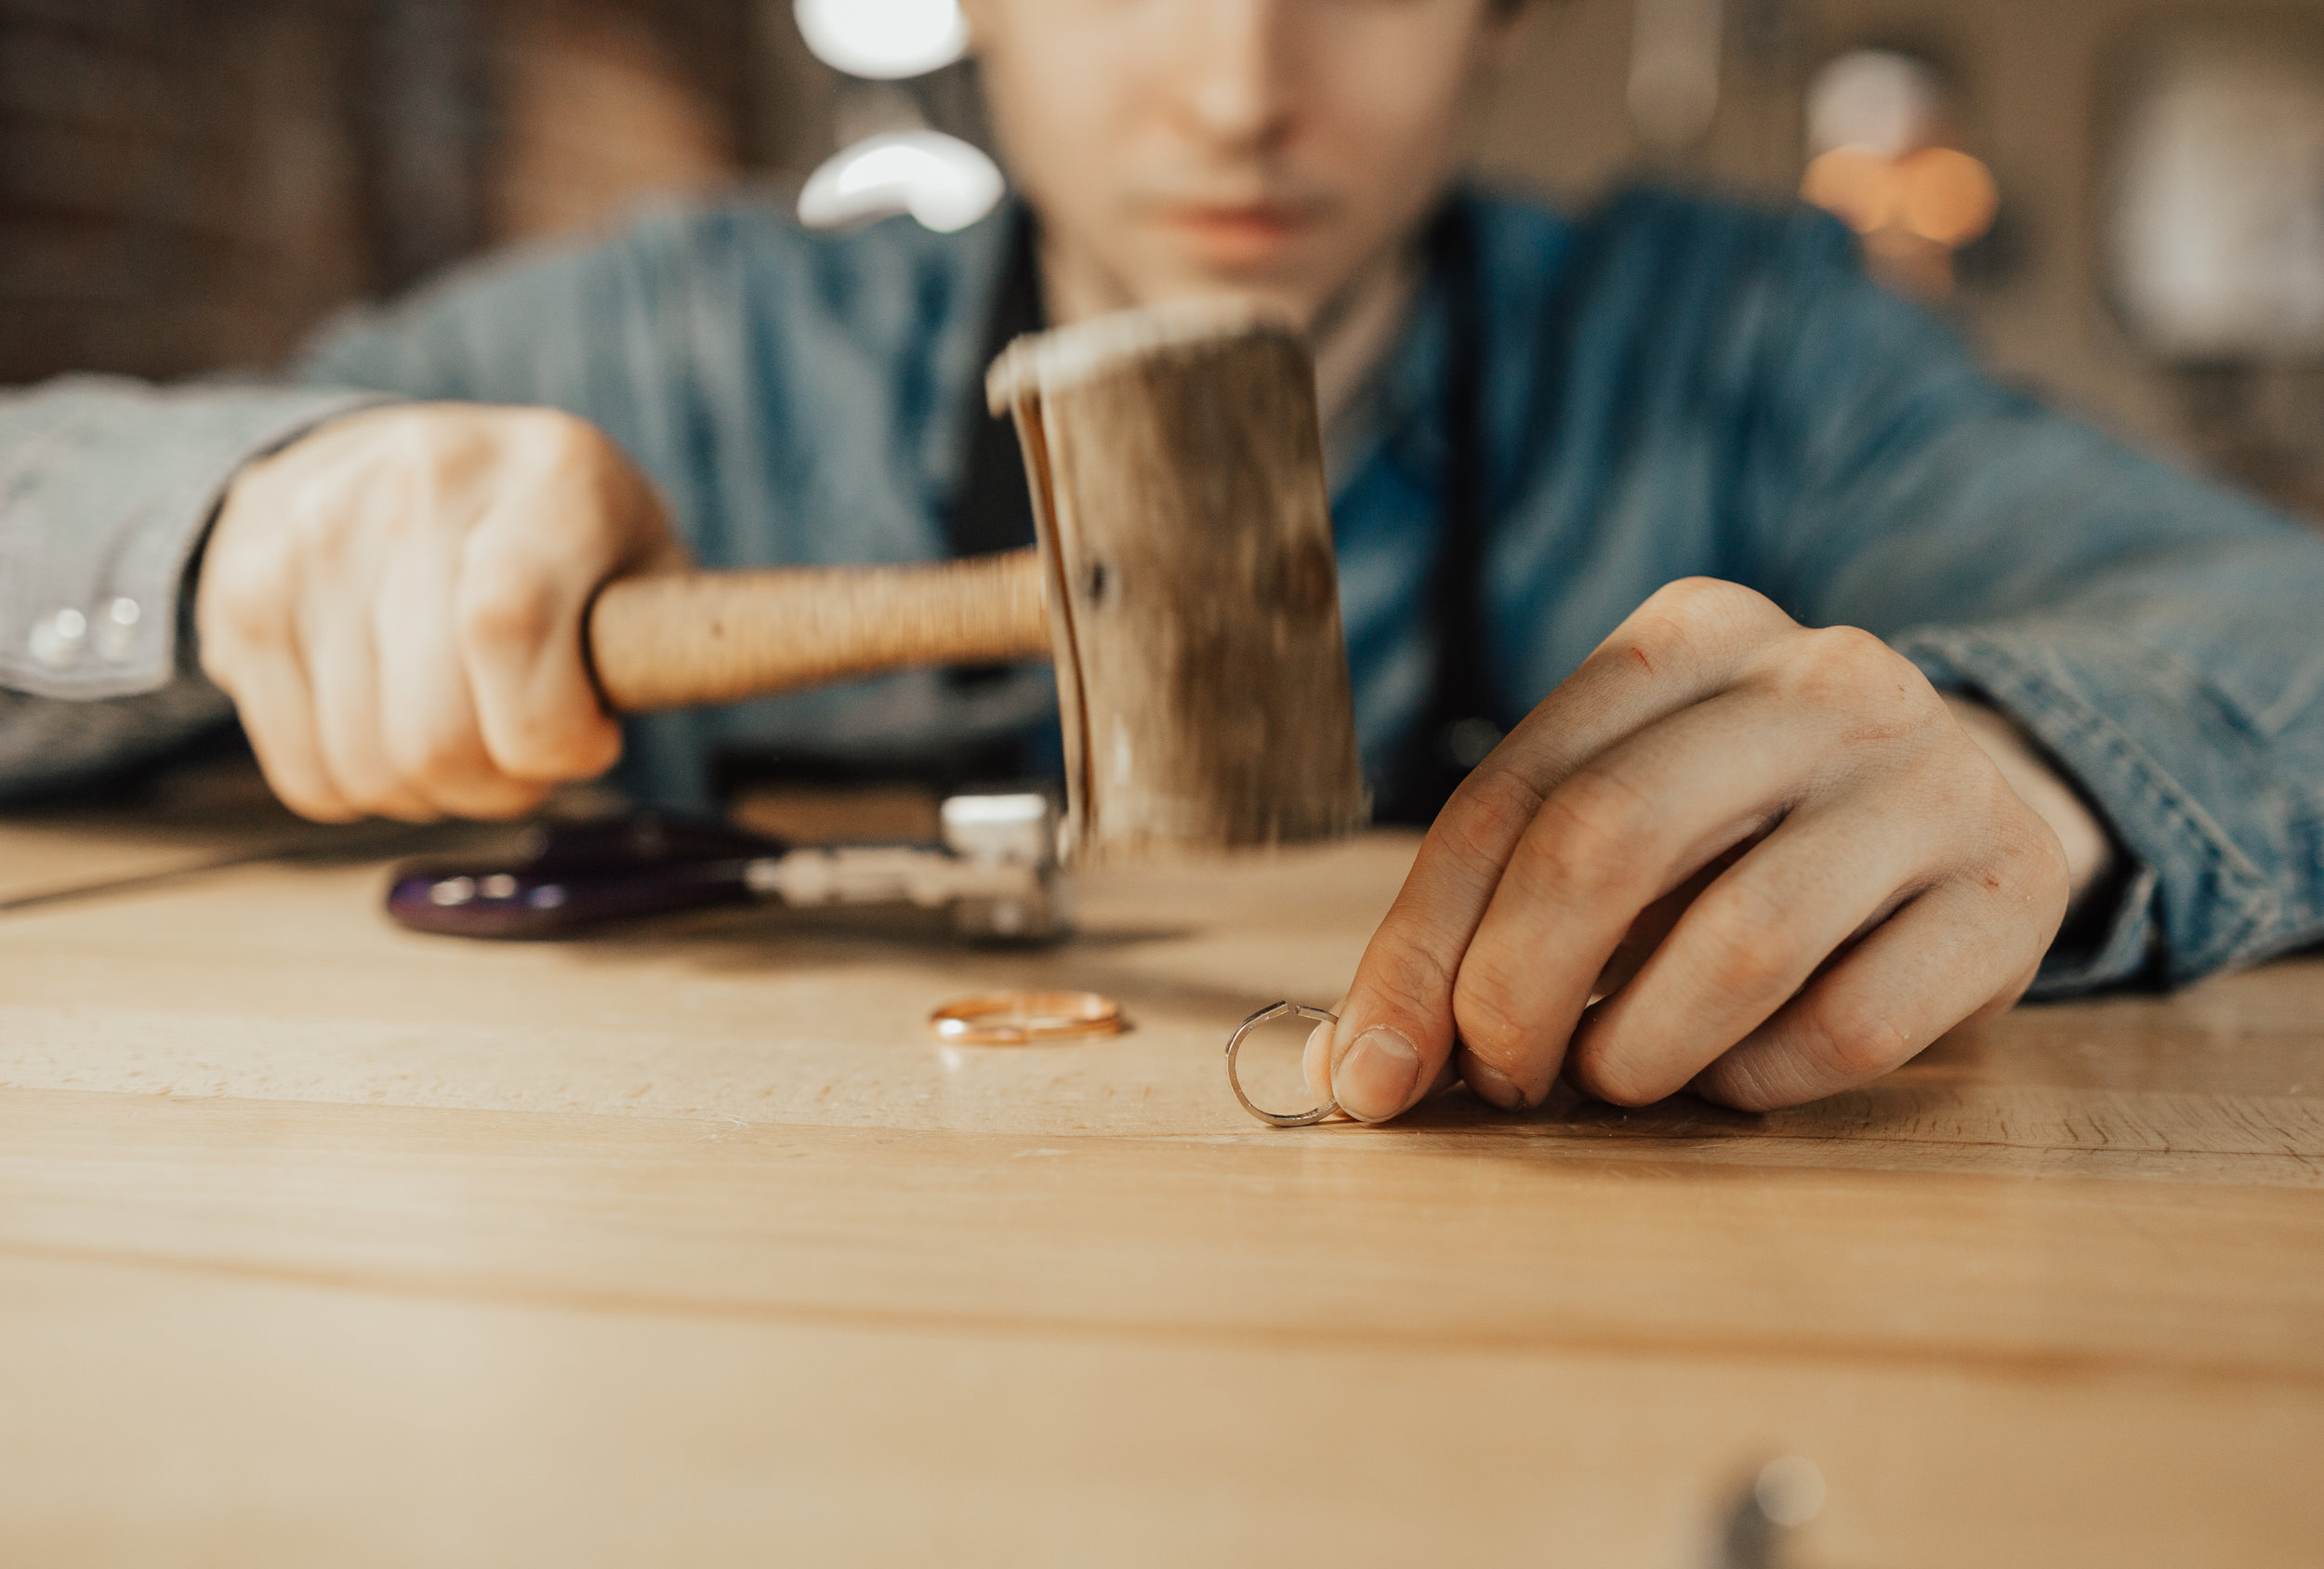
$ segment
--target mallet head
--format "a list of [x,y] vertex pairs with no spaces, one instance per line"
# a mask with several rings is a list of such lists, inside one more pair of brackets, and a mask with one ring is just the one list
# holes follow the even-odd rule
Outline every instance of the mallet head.
[[1208,851],[1326,839],[1356,830],[1369,814],[1357,757],[1311,359],[1299,334],[1281,318],[1249,302],[1180,301],[1100,318],[1016,341],[993,364],[986,382],[991,408],[1014,414],[1032,486],[1056,663],[1068,793],[1067,846],[1083,860]]

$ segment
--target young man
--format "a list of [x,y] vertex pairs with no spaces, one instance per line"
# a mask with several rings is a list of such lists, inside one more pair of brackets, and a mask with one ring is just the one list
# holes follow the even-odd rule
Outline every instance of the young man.
[[[504,261],[331,336],[289,389],[161,394],[116,383],[59,383],[0,409],[9,478],[0,526],[0,678],[21,692],[0,728],[19,784],[124,762],[233,707],[276,791],[310,817],[506,815],[614,764],[625,738],[592,699],[577,629],[597,586],[691,555],[712,565],[906,559],[1014,540],[975,387],[997,326],[1222,289],[1274,296],[1312,326],[1332,460],[1343,603],[1367,765],[1386,798],[1425,815],[1448,780],[1442,746],[1491,752],[1445,804],[1310,1070],[1355,1115],[1393,1117],[1452,1072],[1498,1106],[1538,1102],[1561,1072],[1606,1099],[1640,1103],[1684,1088],[1745,1109],[1796,1103],[1879,1075],[1958,1022],[2025,993],[2191,976],[2313,939],[2324,926],[2324,541],[1986,382],[1936,323],[1868,283],[1829,220],[1634,195],[1584,222],[1452,191],[1467,107],[1512,24],[1504,0],[977,0],[971,9],[997,125],[1026,206],[949,238],[894,222],[828,239],[747,206],[654,218],[614,244]],[[720,747],[786,745],[865,752],[1037,730],[1050,699],[1038,671],[976,682],[934,673],[629,726],[626,779],[650,795],[690,797]]]

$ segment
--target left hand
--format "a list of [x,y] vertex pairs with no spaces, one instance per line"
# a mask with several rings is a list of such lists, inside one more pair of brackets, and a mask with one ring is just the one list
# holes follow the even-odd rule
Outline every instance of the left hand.
[[1360,965],[1335,1029],[1319,1029],[1310,1044],[1307,1076],[1352,1114],[1373,1121],[1399,1114],[1455,1071],[1484,1099],[1501,1107],[1539,1104],[1560,1075],[1615,1104],[1644,1105],[1685,1088],[1736,1109],[1766,1110],[1816,1099],[1888,1073],[1963,1020],[2010,1006],[2029,984],[2066,913],[2074,878],[2058,832],[2024,799],[1917,668],[1866,631],[1803,628],[1755,591],[1697,578],[1667,586],[1632,614],[1476,769],[1440,814]]

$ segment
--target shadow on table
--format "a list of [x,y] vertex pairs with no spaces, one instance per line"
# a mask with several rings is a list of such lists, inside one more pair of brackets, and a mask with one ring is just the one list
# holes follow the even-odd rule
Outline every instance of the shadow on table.
[[1534,1145],[1662,1146],[1675,1151],[1743,1140],[1763,1143],[1857,1142],[1913,1138],[1927,1130],[1933,1102],[1949,1099],[1941,1073],[1915,1072],[1919,1064],[1909,1064],[1886,1079],[1809,1104],[1764,1114],[1736,1111],[1684,1092],[1643,1107],[1622,1107],[1601,1101],[1561,1081],[1542,1106],[1521,1112],[1502,1112],[1458,1086],[1406,1114],[1394,1127],[1416,1133],[1512,1140]]

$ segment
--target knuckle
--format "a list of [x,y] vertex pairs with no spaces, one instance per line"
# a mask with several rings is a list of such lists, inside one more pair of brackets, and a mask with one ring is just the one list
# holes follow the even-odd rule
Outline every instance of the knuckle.
[[490,442],[482,438],[479,412],[467,406],[418,404],[378,411],[378,424],[366,433],[363,468],[367,493],[380,504],[373,509],[411,530],[443,525],[462,511],[454,499],[463,494],[488,457]]
[[1501,867],[1512,848],[1520,842],[1542,803],[1542,794],[1514,770],[1497,767],[1488,771],[1481,768],[1458,788],[1455,806],[1441,813],[1430,831],[1446,851],[1465,869],[1492,871]]
[[1802,634],[1802,642],[1812,650],[1812,666],[1846,677],[1864,679],[1889,675],[1902,661],[1879,637],[1860,627],[1843,625],[1815,628]]
[[353,513],[343,489],[331,475],[316,475],[298,484],[285,499],[286,543],[301,561],[321,566],[333,566],[346,558],[352,544],[355,526]]
[[1525,1014],[1524,980],[1492,958],[1473,951],[1463,963],[1452,992],[1452,1010],[1459,1039],[1497,1066],[1507,1067],[1525,1048],[1534,1031]]
[[1742,1112],[1757,1114],[1782,1109],[1804,1098],[1801,1090],[1787,1079],[1783,1065],[1767,1051],[1745,1048],[1728,1052],[1707,1068],[1697,1081],[1701,1096],[1714,1103]]
[[457,711],[433,709],[391,719],[385,740],[386,750],[403,794],[428,804],[432,811],[476,818],[517,816],[535,804],[548,786],[511,778],[495,767],[479,728]]
[[506,775],[530,783],[557,782],[592,777],[613,765],[619,756],[618,731],[592,710],[585,714],[561,705],[548,705],[513,715],[503,732],[486,736],[493,764]]
[[1613,771],[1595,768],[1576,775],[1543,802],[1518,870],[1525,881],[1543,888],[1586,894],[1622,884],[1649,858],[1641,852],[1655,834],[1657,816],[1652,802]]
[[1777,991],[1785,991],[1798,965],[1796,921],[1773,911],[1759,918],[1745,918],[1739,911],[1717,911],[1695,943],[1702,969],[1702,983],[1724,995],[1763,998]]
[[1444,959],[1428,943],[1393,924],[1379,930],[1362,963],[1364,990],[1374,1009],[1416,1020],[1442,1018],[1457,981]]
[[392,764],[403,776],[425,790],[433,791],[468,782],[482,771],[484,761],[484,746],[472,726],[461,722],[453,715],[431,713],[392,723],[385,742]]
[[1842,727],[1840,739],[1852,745],[1901,742],[1939,733],[1948,716],[1942,698],[1916,667],[1871,633],[1855,627],[1838,626],[1810,630],[1790,642],[1764,679],[1788,709],[1827,715]]
[[465,557],[455,597],[455,624],[464,648],[498,656],[531,653],[548,642],[559,627],[557,596],[548,574],[526,553],[479,536],[472,538]]
[[595,424],[562,409],[547,406],[529,406],[509,410],[507,418],[538,452],[550,456],[593,455],[604,440]]
[[1987,891],[2032,908],[2035,912],[2061,920],[2072,895],[2072,872],[2062,845],[2049,825],[2021,807],[2025,818],[2003,836],[1987,868],[1983,879]]
[[1773,605],[1763,595],[1732,581],[1697,574],[1670,581],[1649,596],[1642,608],[1681,625],[1721,619],[1741,613],[1750,613]]
[[247,645],[265,646],[286,640],[295,596],[295,577],[288,560],[278,552],[240,550],[206,574],[203,596],[214,616],[206,629],[213,640],[219,638]]
[[1649,1105],[1671,1093],[1671,1087],[1648,1078],[1629,1058],[1600,1034],[1586,1029],[1579,1034],[1571,1049],[1568,1071],[1578,1086],[1594,1098],[1614,1105],[1632,1107]]
[[276,794],[294,813],[311,822],[326,824],[345,824],[356,821],[362,813],[333,798],[306,792],[289,791],[277,787]]
[[1819,706],[1858,707],[1867,697],[1876,701],[1908,694],[1909,688],[1895,679],[1900,659],[1872,634],[1853,626],[1831,626],[1804,631],[1793,640],[1776,669],[1776,684],[1789,698]]
[[425,473],[457,464],[468,443],[461,437],[467,427],[463,411],[444,405],[399,405],[382,412],[376,435],[381,449],[391,460]]
[[1756,591],[1726,580],[1694,575],[1670,581],[1651,594],[1607,640],[1598,656],[1627,661],[1653,676],[1687,664],[1731,641],[1737,633],[1764,631],[1793,625],[1778,607]]
[[510,442],[531,476],[575,480],[601,487],[604,476],[624,467],[610,438],[596,424],[561,409],[531,407],[508,411],[506,417]]
[[1802,1011],[1798,1026],[1815,1058],[1827,1065],[1835,1077],[1852,1083],[1882,1075],[1911,1057],[1915,1049],[1910,1031],[1900,1023],[1868,993],[1855,989],[1818,999]]
[[266,768],[264,771],[270,787],[282,802],[297,815],[315,822],[338,823],[350,821],[359,814],[350,805],[320,784],[277,768]]
[[2031,893],[2036,903],[2050,913],[2053,923],[2063,919],[2073,895],[2073,874],[2063,846],[2054,833],[2049,831],[2044,824],[2028,875]]
[[376,815],[380,803],[391,797],[392,791],[382,768],[360,763],[341,754],[336,756],[326,744],[323,766],[330,780],[333,793],[350,811],[361,815]]

